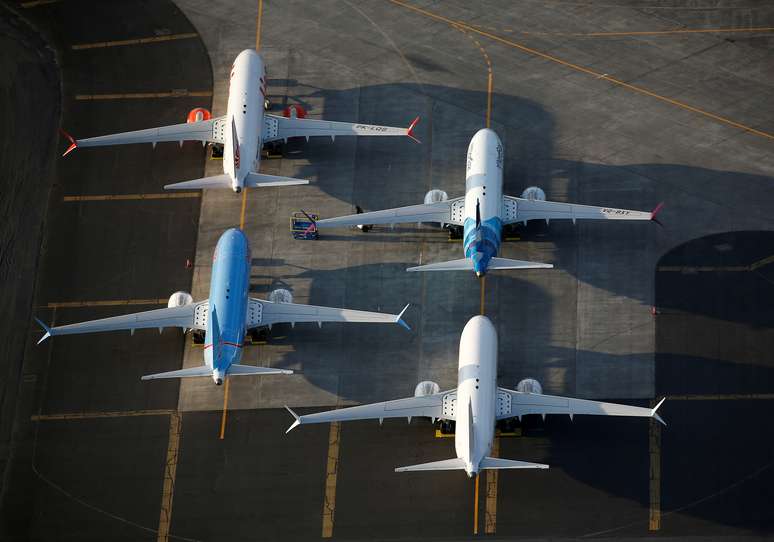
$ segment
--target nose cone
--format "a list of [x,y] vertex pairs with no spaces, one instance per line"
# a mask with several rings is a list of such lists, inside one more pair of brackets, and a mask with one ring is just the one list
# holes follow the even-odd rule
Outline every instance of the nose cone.
[[485,128],[476,132],[471,141],[471,146],[485,144],[493,144],[500,143],[499,137],[495,131],[489,128]]
[[247,239],[243,231],[237,228],[232,228],[225,231],[221,236],[218,242],[218,252],[222,254],[222,249],[227,245],[231,247],[247,247]]

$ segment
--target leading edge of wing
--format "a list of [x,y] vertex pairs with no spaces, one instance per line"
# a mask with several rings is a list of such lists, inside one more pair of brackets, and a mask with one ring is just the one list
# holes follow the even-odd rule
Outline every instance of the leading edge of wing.
[[320,220],[316,222],[317,228],[363,225],[410,223],[417,222],[434,222],[450,224],[455,224],[451,216],[451,201],[447,201],[416,205],[350,215]]

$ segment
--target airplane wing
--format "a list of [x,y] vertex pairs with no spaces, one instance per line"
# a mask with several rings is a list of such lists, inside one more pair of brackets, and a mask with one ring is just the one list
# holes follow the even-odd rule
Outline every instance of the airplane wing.
[[347,421],[377,419],[381,421],[387,418],[396,418],[427,417],[437,419],[454,419],[453,407],[448,408],[449,398],[456,398],[456,389],[431,395],[400,399],[334,410],[299,416],[286,405],[286,408],[296,420],[286,432],[290,431],[298,425],[339,421]]
[[153,143],[174,141],[179,142],[192,140],[194,141],[224,143],[226,121],[224,116],[212,119],[194,122],[133,131],[76,140],[65,132],[64,134],[69,140],[71,144],[62,156],[66,155],[76,148],[127,144],[142,143]]
[[72,324],[52,327],[47,326],[37,319],[36,320],[46,332],[38,342],[39,344],[51,336],[102,332],[122,330],[131,330],[132,332],[136,329],[176,327],[201,330],[206,329],[208,306],[208,300],[200,302],[182,306],[152,310]]
[[351,215],[316,221],[317,228],[349,226],[366,224],[370,225],[377,224],[387,224],[429,222],[435,222],[445,224],[464,225],[464,196],[445,201],[430,203]]
[[289,303],[276,303],[260,299],[250,298],[248,303],[247,324],[248,329],[282,323],[316,322],[321,326],[323,322],[341,322],[382,323],[397,323],[408,329],[408,325],[401,319],[408,305],[397,315],[384,313]]
[[498,387],[497,396],[497,420],[533,414],[546,415],[550,414],[579,415],[597,415],[643,417],[653,418],[665,425],[664,421],[657,413],[665,398],[658,403],[655,408],[648,408],[589,400],[522,392],[507,389]]
[[660,204],[651,212],[646,212],[633,210],[602,207],[538,200],[527,199],[509,196],[503,196],[503,224],[510,224],[518,222],[526,222],[533,219],[552,220],[569,219],[575,221],[580,219],[585,220],[589,219],[614,220],[655,220],[656,215],[664,204]]
[[263,138],[265,142],[284,140],[294,137],[302,137],[327,136],[333,139],[337,136],[406,136],[418,141],[413,134],[413,130],[418,122],[420,117],[415,118],[408,128],[403,128],[356,123],[352,123],[293,117],[291,118],[276,115],[266,114],[265,119]]

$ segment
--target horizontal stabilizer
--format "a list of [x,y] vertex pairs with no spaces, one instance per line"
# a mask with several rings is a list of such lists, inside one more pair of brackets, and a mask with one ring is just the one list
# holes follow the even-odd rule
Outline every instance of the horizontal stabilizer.
[[278,369],[266,367],[260,367],[237,364],[232,364],[227,371],[227,376],[256,375],[287,374],[292,374],[293,370]]
[[432,471],[459,470],[465,470],[465,461],[459,458],[454,458],[445,460],[438,461],[396,468],[394,472]]
[[163,189],[172,190],[202,189],[219,188],[232,188],[231,179],[227,174],[213,176],[165,185]]
[[491,270],[518,269],[548,269],[553,268],[553,265],[544,263],[518,260],[492,257],[487,268]]
[[489,457],[485,457],[480,464],[480,469],[547,469],[550,467],[545,464],[535,463]]
[[407,268],[407,271],[411,272],[422,271],[441,271],[460,270],[471,271],[473,268],[472,260],[466,258],[454,260],[429,264]]
[[212,375],[212,370],[206,366],[198,366],[200,367],[195,367],[172,371],[142,376],[141,380],[163,379],[210,376]]
[[309,180],[263,174],[252,172],[247,175],[243,186],[250,188],[300,185],[309,184]]

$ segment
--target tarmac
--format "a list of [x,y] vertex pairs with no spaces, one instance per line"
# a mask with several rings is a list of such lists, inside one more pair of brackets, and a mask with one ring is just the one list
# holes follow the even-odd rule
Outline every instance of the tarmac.
[[[161,306],[176,289],[207,297],[214,243],[225,228],[243,225],[253,248],[253,296],[289,288],[296,302],[395,312],[408,302],[410,333],[397,326],[340,325],[275,327],[267,343],[246,348],[246,363],[295,369],[294,376],[234,379],[224,406],[224,390],[204,381],[140,383],[139,375],[201,363],[201,351],[176,331],[65,337],[35,347],[39,332],[28,326],[12,443],[2,490],[2,537],[9,539],[105,539],[274,540],[332,538],[359,540],[468,539],[477,513],[477,529],[491,538],[695,536],[741,538],[774,532],[770,511],[774,441],[767,429],[772,413],[771,254],[774,109],[770,103],[773,7],[729,4],[711,9],[680,1],[667,6],[620,0],[615,7],[573,2],[474,5],[458,2],[179,2],[13,4],[53,42],[63,74],[62,126],[77,137],[180,122],[192,107],[211,106],[214,116],[225,112],[228,68],[240,50],[258,45],[267,63],[272,112],[300,103],[311,117],[402,126],[420,114],[419,145],[404,139],[364,138],[290,142],[282,157],[262,161],[261,172],[308,178],[311,185],[246,192],[209,191],[180,198],[149,199],[167,182],[220,173],[223,165],[194,144],[82,149],[56,163],[32,314],[59,324]],[[505,146],[505,192],[514,195],[536,184],[553,200],[647,210],[667,202],[657,224],[531,224],[503,247],[502,256],[554,263],[555,270],[489,274],[484,311],[499,329],[501,386],[513,387],[524,377],[538,378],[546,392],[646,405],[665,394],[665,429],[641,420],[569,419],[526,420],[520,436],[498,438],[499,456],[551,464],[549,471],[486,473],[474,506],[473,482],[458,473],[395,474],[394,467],[453,456],[453,439],[437,438],[427,419],[303,427],[283,436],[291,420],[284,403],[302,411],[409,396],[420,379],[455,387],[458,337],[466,320],[479,312],[479,281],[471,274],[406,274],[407,266],[461,257],[461,244],[427,225],[323,232],[319,241],[293,241],[287,224],[299,208],[326,216],[419,203],[431,187],[462,195],[465,151],[474,132],[489,122]],[[150,37],[151,42],[74,49],[73,45],[118,42]]]

